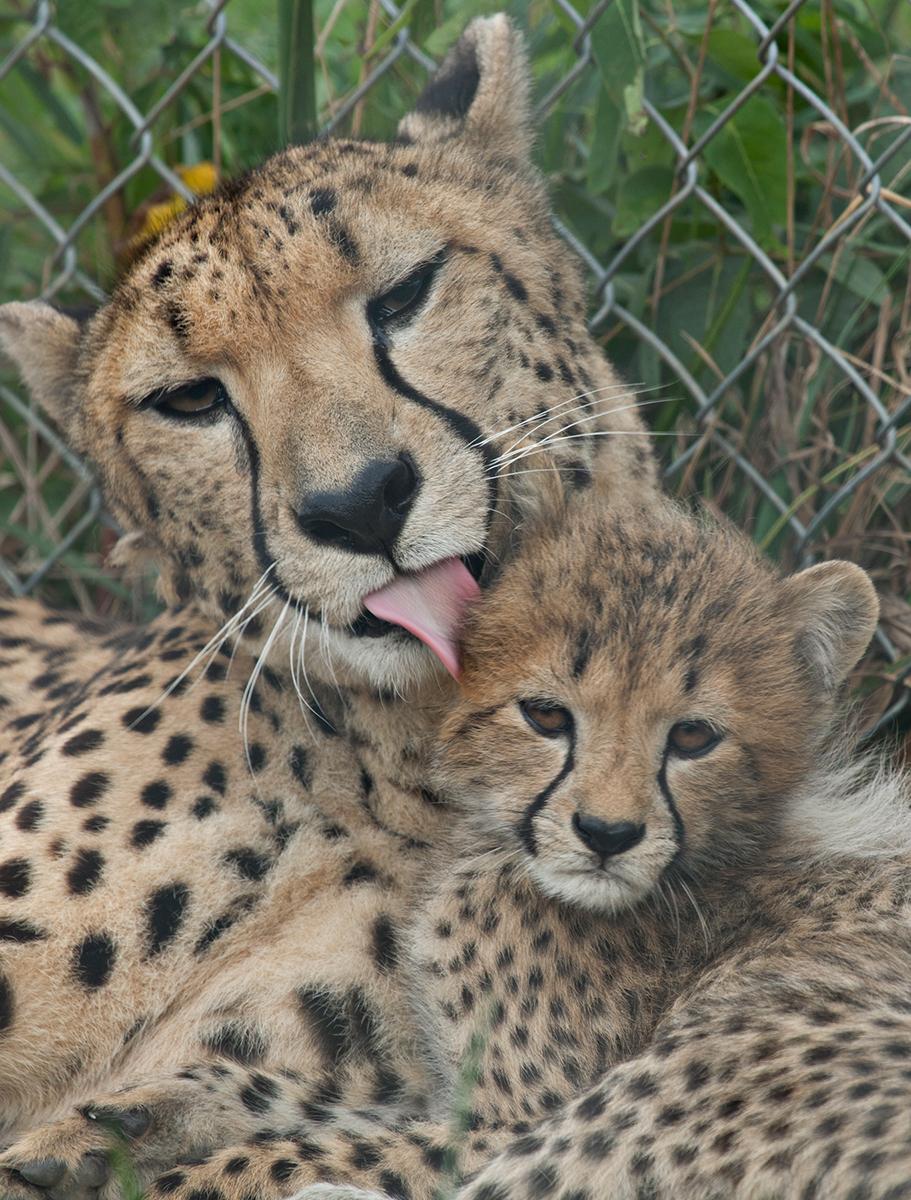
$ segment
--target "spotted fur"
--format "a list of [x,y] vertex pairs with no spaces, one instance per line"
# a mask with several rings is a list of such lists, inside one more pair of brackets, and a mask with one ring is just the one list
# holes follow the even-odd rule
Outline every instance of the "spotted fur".
[[[411,1036],[399,1050],[422,1059],[431,1073],[420,1104],[400,1094],[370,1104],[345,1093],[355,1076],[339,1069],[335,1030],[357,1027],[364,1046],[373,1035],[354,1007],[335,1011],[308,995],[310,1010],[326,1012],[324,1055],[336,1065],[332,1085],[244,1064],[197,1062],[170,1079],[151,1080],[27,1140],[4,1160],[32,1175],[54,1171],[49,1195],[71,1200],[107,1143],[104,1120],[120,1128],[145,1176],[166,1165],[150,1196],[222,1200],[375,1196],[429,1200],[449,1185],[465,1200],[623,1197],[900,1196],[909,1176],[911,1009],[906,993],[910,954],[908,781],[878,773],[862,760],[850,767],[837,706],[839,687],[873,633],[877,608],[872,586],[859,569],[833,562],[783,580],[737,536],[658,504],[623,515],[577,501],[527,538],[468,626],[463,697],[444,715],[435,780],[452,814],[449,846],[427,878],[422,901],[404,922],[386,913],[374,924],[371,951],[379,972],[397,981]],[[577,813],[641,822],[645,832],[621,854],[596,855],[573,830]],[[699,719],[723,735],[705,754],[681,757],[668,739],[678,722]],[[542,736],[522,714],[529,701],[560,706],[571,718],[558,735]],[[851,810],[863,834],[845,848],[840,816]],[[173,1162],[175,1138],[190,1158]]]

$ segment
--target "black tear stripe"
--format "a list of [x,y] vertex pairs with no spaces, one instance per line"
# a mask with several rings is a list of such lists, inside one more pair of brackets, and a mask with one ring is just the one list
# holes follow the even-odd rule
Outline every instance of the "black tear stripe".
[[672,793],[667,782],[667,754],[665,753],[658,776],[659,788],[672,817],[677,845],[675,858],[679,857],[684,847],[685,833],[685,827]]
[[498,497],[498,481],[494,466],[495,453],[491,444],[482,444],[485,440],[482,430],[472,419],[463,413],[426,396],[407,382],[400,374],[390,358],[385,340],[375,332],[373,341],[374,353],[378,368],[388,386],[401,395],[440,417],[468,448],[476,449],[484,463],[484,475],[488,497],[488,506],[485,521],[485,535],[489,530]]
[[543,791],[538,794],[525,810],[517,827],[517,832],[527,851],[533,856],[537,856],[537,846],[533,826],[534,818],[555,791],[574,768],[575,746],[575,732],[571,731],[568,750],[562,766],[559,772]]

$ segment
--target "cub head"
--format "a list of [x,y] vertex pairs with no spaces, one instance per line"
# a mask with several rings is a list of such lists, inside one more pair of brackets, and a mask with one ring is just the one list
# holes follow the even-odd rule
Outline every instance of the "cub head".
[[862,569],[845,562],[827,562],[783,579],[736,531],[691,517],[664,500],[639,511],[570,510],[527,537],[516,556],[470,616],[464,635],[463,698],[444,724],[440,773],[444,787],[468,805],[478,843],[503,847],[543,892],[573,904],[604,911],[624,910],[662,886],[663,879],[688,881],[757,861],[775,836],[787,798],[818,763],[841,685],[870,641],[879,611],[874,587]]
[[[184,213],[124,276],[110,302],[85,327],[39,302],[0,308],[0,339],[38,401],[98,472],[110,506],[134,545],[156,558],[167,596],[203,605],[218,624],[242,612],[247,634],[266,640],[278,623],[304,620],[313,649],[383,685],[400,684],[429,672],[434,659],[414,637],[364,610],[365,596],[441,562],[462,559],[475,574],[498,554],[518,493],[534,495],[535,468],[556,463],[576,486],[615,480],[652,489],[655,471],[631,400],[586,333],[584,295],[576,262],[552,230],[545,188],[530,160],[529,78],[521,38],[505,16],[473,21],[390,143],[325,139],[281,153]],[[515,470],[516,441],[539,433],[535,462]]]

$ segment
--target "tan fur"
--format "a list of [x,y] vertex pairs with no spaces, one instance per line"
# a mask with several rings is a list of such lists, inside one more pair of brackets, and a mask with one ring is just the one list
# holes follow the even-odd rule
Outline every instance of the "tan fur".
[[[436,779],[452,805],[449,836],[410,919],[387,928],[385,969],[421,1039],[399,1046],[399,1067],[415,1055],[431,1073],[422,1103],[366,1104],[353,1074],[335,1073],[334,1084],[202,1061],[176,1077],[151,1079],[73,1119],[30,1136],[4,1160],[12,1166],[53,1156],[63,1177],[49,1193],[64,1200],[79,1196],[79,1179],[108,1144],[104,1120],[123,1130],[144,1177],[170,1164],[149,1194],[156,1197],[277,1200],[310,1183],[331,1182],[337,1189],[301,1195],[350,1197],[352,1188],[429,1200],[445,1181],[481,1173],[458,1194],[469,1200],[626,1197],[899,1196],[909,1171],[911,1021],[905,987],[910,960],[907,782],[832,766],[849,755],[837,742],[837,689],[876,625],[876,595],[862,571],[834,563],[783,580],[738,536],[663,504],[607,514],[583,497],[530,531],[467,628],[464,696],[444,714]],[[636,847],[601,863],[571,831],[572,814],[643,820],[647,833]],[[665,742],[676,721],[709,720],[725,737],[701,759],[674,759]],[[561,704],[573,714],[572,734],[544,738],[529,726],[518,705],[529,698]],[[853,811],[863,834],[848,850],[826,846],[828,807]],[[460,1070],[476,1055],[463,1116],[453,1125]],[[665,852],[672,803],[683,822],[672,855]],[[175,1140],[184,1152],[205,1152],[204,1162],[174,1165]],[[223,1150],[227,1131],[240,1143]]]

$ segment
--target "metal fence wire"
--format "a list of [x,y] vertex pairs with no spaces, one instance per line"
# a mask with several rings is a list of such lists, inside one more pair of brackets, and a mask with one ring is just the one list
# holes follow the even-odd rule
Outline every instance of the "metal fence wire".
[[[900,710],[911,694],[911,609],[901,607],[911,588],[907,535],[911,510],[911,289],[891,284],[908,276],[911,223],[906,181],[911,172],[911,121],[897,85],[881,80],[884,117],[854,125],[850,104],[836,104],[822,74],[813,87],[794,65],[795,30],[807,10],[821,14],[819,37],[825,35],[827,0],[793,0],[785,6],[735,0],[706,0],[701,13],[707,36],[695,39],[694,61],[700,70],[713,18],[735,18],[741,73],[719,98],[692,86],[692,64],[680,63],[680,106],[691,105],[683,121],[672,122],[652,91],[653,60],[646,59],[637,134],[664,165],[645,169],[649,197],[621,221],[616,206],[596,217],[612,235],[593,239],[557,186],[558,230],[591,272],[592,328],[627,377],[668,388],[674,399],[664,431],[688,431],[663,443],[668,478],[675,487],[706,490],[706,480],[721,480],[713,498],[743,524],[765,522],[759,541],[794,565],[839,553],[865,561],[864,522],[872,503],[889,512],[879,535],[894,538],[879,561],[895,601],[878,633],[878,677],[893,689],[876,714],[882,723]],[[189,177],[162,148],[163,128],[201,77],[238,67],[258,95],[277,92],[277,75],[233,28],[233,0],[203,0],[156,90],[131,95],[62,19],[51,0],[40,0],[36,7],[11,14],[0,29],[10,50],[0,66],[0,91],[21,72],[33,80],[43,55],[88,84],[127,133],[128,153],[107,168],[106,180],[77,211],[52,200],[17,168],[15,154],[0,160],[0,203],[11,216],[11,235],[44,242],[31,296],[95,302],[105,299],[93,258],[94,223],[137,177],[157,179],[166,195],[194,202]],[[13,594],[47,593],[88,536],[104,547],[102,502],[90,474],[14,386],[0,386],[0,581]],[[756,229],[764,179],[756,179],[752,221],[724,187],[723,160],[740,138],[744,115],[784,91],[804,116],[784,131],[790,150],[823,176],[831,209],[814,224],[797,252],[779,253]],[[673,316],[657,319],[655,304],[672,291],[666,267],[642,274],[642,255],[666,255],[684,218],[696,236],[723,244],[731,262],[744,265],[754,302],[744,310],[742,342],[733,358],[715,354],[710,341],[691,347],[674,335]],[[349,89],[326,104],[323,132],[354,128],[384,77],[408,69],[416,92],[436,61],[408,28],[413,5],[359,1],[358,16],[375,46]],[[597,33],[619,0],[580,3],[552,0],[549,33],[536,65],[539,125],[582,91],[589,102],[598,66]],[[811,411],[777,444],[774,419],[762,435],[737,436],[751,414],[783,374],[806,388],[826,373],[828,404],[844,402],[854,426],[847,451],[833,459]],[[867,341],[836,344],[820,316],[835,302],[874,316]],[[98,556],[97,579],[87,569],[67,577],[78,604],[90,610],[106,577]],[[861,233],[879,275],[860,272],[867,304],[851,264]],[[338,0],[317,44],[323,54],[345,0]],[[741,277],[725,275],[715,284],[734,298]],[[558,76],[548,66],[556,39],[564,52]],[[839,542],[833,527],[854,529],[855,539]],[[894,307],[877,323],[876,305]],[[685,263],[675,283],[686,286]],[[87,138],[86,156],[98,148]]]

